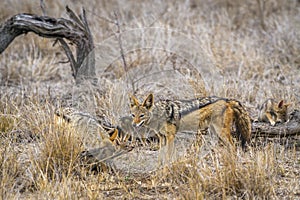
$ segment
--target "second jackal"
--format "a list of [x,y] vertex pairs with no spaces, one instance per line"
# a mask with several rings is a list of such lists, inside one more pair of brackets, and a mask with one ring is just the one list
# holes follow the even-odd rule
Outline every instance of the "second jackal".
[[143,101],[141,104],[135,96],[130,96],[130,107],[132,118],[132,122],[133,126],[146,128],[158,135],[161,139],[160,145],[161,147],[161,161],[170,161],[174,150],[174,140],[177,131],[195,128],[197,128],[193,130],[209,128],[213,133],[217,134],[222,141],[226,143],[233,144],[233,141],[231,133],[232,126],[235,125],[236,132],[238,137],[241,141],[242,147],[245,148],[246,144],[250,142],[251,134],[251,122],[248,113],[238,100],[222,98],[213,96],[200,98],[189,100],[162,100],[154,103],[154,97],[151,92]]
[[263,122],[267,122],[271,124],[273,126],[277,123],[283,123],[287,121],[288,119],[288,106],[291,104],[287,103],[283,103],[285,102],[282,100],[278,102],[277,102],[273,99],[267,99],[261,106],[259,111],[259,115],[258,120]]

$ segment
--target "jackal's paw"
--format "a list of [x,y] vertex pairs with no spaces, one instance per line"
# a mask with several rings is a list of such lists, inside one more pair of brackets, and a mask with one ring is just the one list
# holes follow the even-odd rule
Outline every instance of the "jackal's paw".
[[270,124],[273,126],[275,126],[276,122],[274,121],[270,121]]
[[150,151],[158,151],[160,149],[159,145],[151,145],[149,148]]

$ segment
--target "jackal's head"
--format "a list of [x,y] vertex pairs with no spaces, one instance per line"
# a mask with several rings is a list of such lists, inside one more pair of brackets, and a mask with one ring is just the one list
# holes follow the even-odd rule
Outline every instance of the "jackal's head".
[[282,99],[281,102],[280,100],[276,106],[275,104],[274,112],[275,110],[276,118],[276,122],[282,123],[287,121],[288,119],[288,105],[289,107],[290,103],[284,103],[284,102]]
[[144,103],[140,104],[137,98],[133,96],[130,96],[130,107],[131,115],[133,119],[132,124],[136,127],[141,127],[143,124],[148,123],[151,117],[152,113],[151,108],[153,107],[154,103],[154,97],[152,93],[150,93],[143,102]]

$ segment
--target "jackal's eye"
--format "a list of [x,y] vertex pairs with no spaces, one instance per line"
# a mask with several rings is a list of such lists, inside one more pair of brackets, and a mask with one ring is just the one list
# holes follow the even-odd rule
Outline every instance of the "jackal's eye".
[[140,116],[138,117],[143,118],[144,116],[144,114],[140,114]]
[[134,119],[135,116],[136,115],[132,113],[131,115]]

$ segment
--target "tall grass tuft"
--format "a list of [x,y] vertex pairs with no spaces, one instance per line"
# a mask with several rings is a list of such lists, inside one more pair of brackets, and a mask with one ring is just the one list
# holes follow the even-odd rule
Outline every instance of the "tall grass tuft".
[[[161,180],[163,184],[170,185],[170,187],[177,187],[179,190],[176,190],[181,197],[187,199],[214,199],[243,198],[247,199],[260,198],[268,198],[275,197],[276,191],[274,174],[278,173],[276,160],[272,146],[269,146],[259,151],[253,151],[246,153],[243,157],[237,156],[232,152],[228,152],[221,147],[217,147],[205,157],[193,156],[182,160],[176,163],[170,168],[168,173]],[[156,176],[162,176],[159,172]]]

